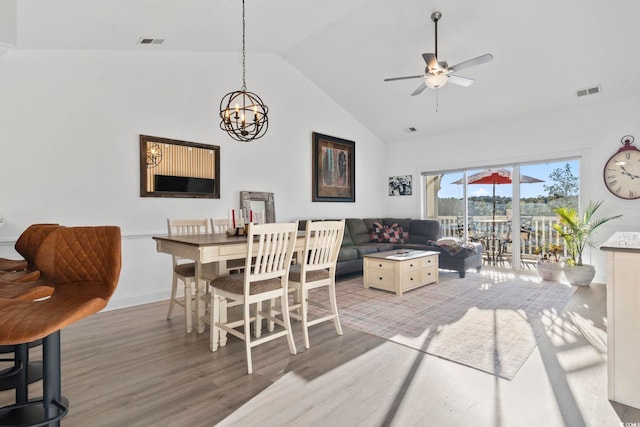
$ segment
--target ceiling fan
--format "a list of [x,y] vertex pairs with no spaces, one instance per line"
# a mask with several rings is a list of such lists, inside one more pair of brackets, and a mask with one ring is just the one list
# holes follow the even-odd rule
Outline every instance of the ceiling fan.
[[431,14],[431,18],[435,25],[435,53],[425,53],[421,55],[427,65],[425,69],[425,74],[412,76],[398,77],[384,79],[384,81],[392,81],[408,79],[421,78],[425,80],[410,96],[414,96],[423,92],[426,87],[438,89],[442,87],[448,82],[465,87],[470,85],[475,81],[471,79],[454,75],[455,72],[491,61],[494,55],[487,54],[465,61],[450,67],[446,62],[438,62],[437,56],[438,50],[437,28],[438,22],[443,15],[439,12],[435,12]]

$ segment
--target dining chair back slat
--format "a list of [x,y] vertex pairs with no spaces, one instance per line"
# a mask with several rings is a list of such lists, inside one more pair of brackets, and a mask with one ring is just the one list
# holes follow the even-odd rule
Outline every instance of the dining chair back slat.
[[[195,282],[195,263],[191,260],[187,261],[178,256],[172,255],[172,262],[173,268],[171,293],[169,307],[167,315],[168,320],[172,318],[173,309],[176,304],[185,308],[185,325],[187,334],[192,331],[192,321],[193,317],[192,302],[193,285]],[[210,219],[167,219],[168,236],[178,236],[210,234]],[[184,298],[182,299],[177,296],[177,284],[178,280],[182,281],[184,285]]]

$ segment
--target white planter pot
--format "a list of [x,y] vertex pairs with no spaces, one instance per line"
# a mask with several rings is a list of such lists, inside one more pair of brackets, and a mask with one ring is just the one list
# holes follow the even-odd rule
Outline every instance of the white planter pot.
[[538,275],[542,280],[555,281],[559,281],[562,279],[563,271],[563,264],[561,263],[550,262],[538,260],[536,267]]
[[571,285],[584,286],[589,286],[595,275],[595,267],[591,265],[573,266],[565,265],[563,269],[565,276]]

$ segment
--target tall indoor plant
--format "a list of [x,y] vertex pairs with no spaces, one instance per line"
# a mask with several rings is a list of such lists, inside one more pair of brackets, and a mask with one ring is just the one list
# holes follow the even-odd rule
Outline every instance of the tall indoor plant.
[[593,219],[593,216],[602,203],[601,201],[595,203],[591,201],[582,218],[574,208],[564,207],[560,207],[553,210],[560,218],[560,223],[554,224],[554,228],[564,240],[569,257],[565,265],[564,270],[565,276],[571,285],[589,285],[595,275],[595,268],[591,265],[587,265],[583,264],[583,252],[586,246],[592,246],[591,239],[592,234],[598,227],[611,220],[619,218],[623,215],[608,216],[598,219]]

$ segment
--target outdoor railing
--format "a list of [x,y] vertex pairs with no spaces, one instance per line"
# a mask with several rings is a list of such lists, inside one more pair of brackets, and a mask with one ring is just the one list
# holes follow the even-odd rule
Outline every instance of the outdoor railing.
[[[526,216],[527,220],[522,222],[520,233],[521,254],[535,256],[536,248],[548,248],[552,244],[557,244],[563,247],[563,240],[553,226],[559,222],[559,218],[555,216]],[[479,240],[490,233],[497,239],[507,242],[511,242],[515,234],[511,232],[511,222],[504,216],[472,216],[468,222],[468,238],[472,240]],[[455,216],[438,216],[437,219],[441,226],[441,237],[463,237],[463,231],[462,218]],[[566,252],[559,256],[566,256]]]

